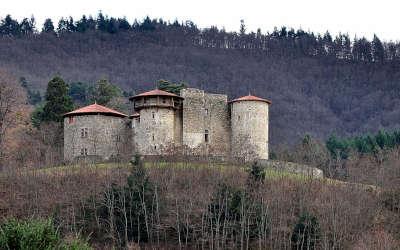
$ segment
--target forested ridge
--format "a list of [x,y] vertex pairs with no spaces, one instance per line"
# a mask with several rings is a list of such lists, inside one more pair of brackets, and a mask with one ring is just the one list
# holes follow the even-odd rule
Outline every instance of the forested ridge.
[[270,32],[247,32],[243,21],[239,33],[226,31],[215,27],[200,29],[192,22],[166,22],[160,19],[147,18],[130,24],[125,18],[112,18],[99,13],[97,17],[83,17],[79,20],[62,19],[57,22],[47,19],[43,27],[35,27],[35,19],[15,20],[10,16],[3,18],[0,24],[0,66],[17,77],[24,77],[30,89],[43,91],[47,83],[54,75],[59,74],[68,82],[84,82],[93,83],[102,78],[107,78],[127,92],[142,91],[155,87],[158,79],[166,79],[176,82],[185,82],[188,86],[202,88],[210,92],[227,93],[231,98],[250,93],[270,99],[273,103],[270,110],[271,143],[275,145],[295,142],[306,134],[323,140],[332,134],[344,136],[375,132],[381,129],[390,130],[398,128],[400,111],[398,107],[400,96],[400,43],[383,42],[376,35],[371,42],[364,38],[351,38],[345,34],[334,36],[328,33],[318,34],[283,27]]

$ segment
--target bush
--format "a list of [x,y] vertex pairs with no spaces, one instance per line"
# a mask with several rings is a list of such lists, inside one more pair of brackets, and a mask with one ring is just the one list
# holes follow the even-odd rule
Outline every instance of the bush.
[[298,221],[296,225],[293,230],[293,232],[291,240],[293,244],[293,249],[316,249],[316,244],[319,239],[320,235],[320,227],[317,218],[309,213],[305,212],[300,216]]
[[14,250],[35,249],[41,250],[42,249],[54,249],[58,245],[60,241],[60,237],[58,233],[54,228],[51,220],[34,220],[20,221],[12,219],[2,224],[0,228],[0,243],[1,249],[10,249]]
[[62,250],[91,250],[94,248],[90,247],[90,246],[87,241],[83,240],[79,238],[74,238],[73,240],[64,242],[60,247],[59,249]]

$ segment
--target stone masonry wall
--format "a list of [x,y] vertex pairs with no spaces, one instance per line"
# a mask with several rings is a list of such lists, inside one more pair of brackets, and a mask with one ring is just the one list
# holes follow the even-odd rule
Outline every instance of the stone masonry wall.
[[166,153],[166,151],[174,145],[175,123],[175,110],[171,108],[158,108],[145,108],[140,110],[140,121],[136,123],[135,132],[135,139],[134,139],[136,147],[138,153],[142,155],[161,155]]
[[[230,124],[228,107],[226,95],[212,94],[206,93],[202,90],[190,88],[181,90],[181,95],[184,99],[183,104],[182,127],[183,145],[184,145],[192,149],[194,154],[207,154],[221,156],[229,156],[230,144]],[[208,141],[206,144],[205,137],[206,132],[208,132]]]
[[88,157],[93,156],[103,160],[108,160],[114,157],[125,155],[129,146],[128,142],[130,138],[128,134],[127,119],[112,116],[98,115],[85,115],[83,116],[74,116],[71,124],[69,116],[64,118],[64,161],[73,161],[80,157]]
[[259,159],[268,159],[268,104],[264,102],[252,101],[241,101],[237,102],[233,102],[231,105],[232,146],[232,157],[244,157],[248,160]]

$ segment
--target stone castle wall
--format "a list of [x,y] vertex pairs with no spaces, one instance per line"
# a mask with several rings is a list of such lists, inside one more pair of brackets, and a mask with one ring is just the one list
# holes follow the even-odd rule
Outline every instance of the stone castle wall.
[[258,159],[268,159],[268,104],[264,102],[248,101],[240,101],[231,103],[231,117],[232,139],[231,143],[232,147],[231,152],[233,157],[246,157],[247,160]]
[[181,90],[181,95],[184,99],[182,109],[182,140],[184,145],[193,150],[194,154],[225,155],[229,155],[230,145],[230,132],[229,115],[227,99],[227,95],[212,94],[206,93],[203,90],[189,88]]
[[[97,156],[104,160],[108,160],[114,156],[121,155],[129,157],[136,153],[149,156],[166,155],[172,155],[176,153],[185,155],[219,157],[225,159],[229,158],[268,159],[268,103],[258,101],[239,101],[229,104],[227,95],[205,93],[203,90],[189,88],[181,90],[180,94],[183,98],[181,106],[180,100],[161,96],[144,98],[135,102],[135,111],[139,112],[140,116],[135,116],[129,124],[128,119],[103,115],[85,115],[75,116],[72,124],[70,118],[65,116],[64,123],[64,158],[67,162],[81,156]],[[81,137],[82,129],[86,131],[87,135]]]
[[165,154],[175,143],[175,110],[171,108],[161,108],[155,107],[153,108],[145,108],[140,110],[140,117],[135,123],[134,133],[135,137],[134,139],[136,147],[137,152],[143,155],[154,155]]
[[70,117],[64,117],[64,160],[71,162],[80,157],[87,157],[91,156],[103,160],[109,160],[115,157],[120,157],[126,154],[130,146],[130,139],[129,128],[127,125],[127,120],[123,118],[113,116],[97,115],[80,115],[78,116],[73,116],[71,121]]

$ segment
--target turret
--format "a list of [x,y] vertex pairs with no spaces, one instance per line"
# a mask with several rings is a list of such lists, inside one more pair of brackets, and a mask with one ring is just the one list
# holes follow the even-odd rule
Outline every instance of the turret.
[[232,132],[231,137],[231,151],[232,157],[244,157],[246,161],[257,159],[268,159],[268,142],[269,106],[271,102],[265,99],[250,95],[247,95],[230,101],[231,109],[231,128]]
[[176,121],[178,116],[180,116],[182,101],[183,98],[175,94],[156,89],[154,90],[139,94],[129,98],[133,102],[134,110],[138,113],[136,120],[134,138],[136,152],[143,155],[158,155],[169,154],[172,147],[180,144],[181,125]]
[[126,147],[129,137],[126,133],[126,120],[124,119],[127,115],[98,104],[94,104],[77,109],[64,115],[64,161],[69,162],[80,160],[100,161],[120,158],[126,155]]

